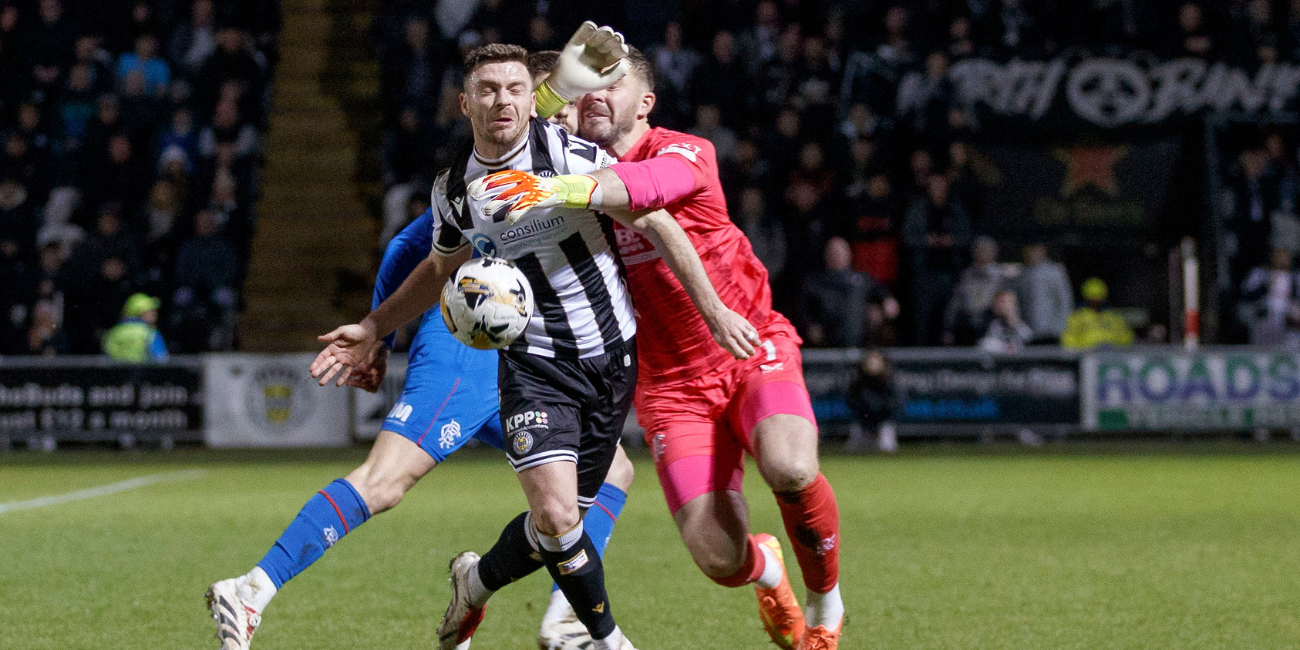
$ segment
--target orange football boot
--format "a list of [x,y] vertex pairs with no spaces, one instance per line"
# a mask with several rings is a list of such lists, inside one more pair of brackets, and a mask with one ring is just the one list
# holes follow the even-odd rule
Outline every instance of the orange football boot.
[[824,626],[811,627],[806,629],[798,650],[837,650],[843,624],[842,620],[833,632]]
[[772,642],[784,650],[795,650],[799,647],[805,631],[805,621],[803,612],[792,589],[786,573],[781,546],[776,538],[767,534],[754,535],[755,542],[770,549],[781,564],[782,576],[780,584],[773,589],[764,589],[755,584],[755,589],[758,600],[760,618]]

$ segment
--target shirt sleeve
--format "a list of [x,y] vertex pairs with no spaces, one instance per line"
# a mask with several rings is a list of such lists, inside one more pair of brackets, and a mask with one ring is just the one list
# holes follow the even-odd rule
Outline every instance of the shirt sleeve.
[[650,157],[654,159],[670,159],[680,161],[688,167],[695,180],[695,192],[708,186],[719,176],[716,151],[712,143],[705,139],[683,134],[679,140],[671,140],[656,150]]
[[[432,206],[394,237],[387,247],[376,278],[372,301],[372,310],[378,308],[405,280],[421,261],[428,257],[431,249],[434,224]],[[395,347],[396,333],[392,333],[383,339],[390,349]]]
[[444,174],[434,188],[432,205],[435,212],[432,231],[433,251],[444,257],[448,257],[462,250],[468,245],[468,241],[456,225],[452,207],[448,202],[446,194],[446,177]]

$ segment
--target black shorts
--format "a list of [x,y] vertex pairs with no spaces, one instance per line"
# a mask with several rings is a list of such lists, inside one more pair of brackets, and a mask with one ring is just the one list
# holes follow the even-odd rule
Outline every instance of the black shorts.
[[553,359],[511,350],[499,352],[498,376],[502,430],[509,461],[517,472],[553,462],[569,461],[577,464],[579,506],[586,509],[592,505],[613,460],[635,392],[637,375],[637,355],[634,341],[627,341],[621,347],[596,357],[576,360]]

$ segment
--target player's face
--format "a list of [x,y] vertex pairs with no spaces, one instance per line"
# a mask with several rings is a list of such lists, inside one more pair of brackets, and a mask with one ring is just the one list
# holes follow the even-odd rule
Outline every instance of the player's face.
[[608,88],[582,96],[576,103],[579,119],[580,135],[605,148],[614,147],[622,137],[632,131],[638,121],[645,118],[653,105],[654,95],[648,91],[647,85],[635,74],[628,74]]
[[517,143],[523,135],[533,108],[532,84],[526,67],[520,62],[512,61],[486,64],[476,69],[466,80],[464,91],[460,97],[462,112],[470,118],[475,138],[476,144],[488,145],[492,148],[510,147]]

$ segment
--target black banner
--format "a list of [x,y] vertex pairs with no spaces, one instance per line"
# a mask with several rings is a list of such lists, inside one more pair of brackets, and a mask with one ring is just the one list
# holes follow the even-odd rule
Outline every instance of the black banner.
[[986,357],[961,359],[895,359],[893,381],[898,397],[898,421],[900,425],[939,424],[956,424],[1079,425],[1080,418],[1079,361],[1072,359],[1023,359],[1011,357]]
[[1115,232],[1150,233],[1158,228],[1171,191],[1174,171],[1179,162],[1180,144],[1176,137],[1133,141],[1120,145],[1094,144],[1064,144],[1057,146],[1021,147],[992,146],[980,148],[991,169],[982,227],[992,234],[1019,236],[1059,236],[1064,233]]
[[14,437],[49,434],[57,438],[77,440],[114,440],[123,435],[145,438],[166,435],[189,439],[202,439],[203,433],[202,368],[197,365],[105,365],[84,366],[0,366],[0,436]]

